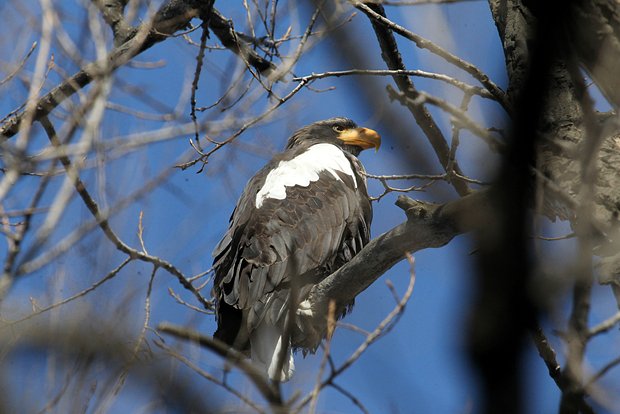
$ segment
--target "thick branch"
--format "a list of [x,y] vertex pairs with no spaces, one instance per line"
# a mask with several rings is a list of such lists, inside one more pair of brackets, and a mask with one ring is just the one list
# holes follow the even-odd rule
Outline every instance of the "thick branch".
[[415,201],[403,196],[399,197],[397,205],[405,210],[408,220],[371,241],[367,246],[349,262],[313,288],[308,298],[312,306],[312,314],[316,316],[312,322],[315,329],[324,332],[328,305],[332,299],[336,302],[337,309],[341,309],[394,265],[405,258],[405,254],[428,248],[445,246],[454,236],[475,229],[483,219],[488,201],[488,191],[480,191],[442,205],[438,205],[420,201]]
[[134,35],[135,35],[136,29],[127,24],[124,18],[124,10],[129,0],[93,0],[94,4],[99,8],[105,21],[112,29],[114,37],[114,45],[119,46],[127,41]]
[[232,23],[218,12],[214,8],[209,23],[209,27],[222,43],[226,47],[238,55],[251,66],[260,72],[267,75],[277,68],[273,63],[263,58],[246,43],[240,40],[241,36],[234,30]]

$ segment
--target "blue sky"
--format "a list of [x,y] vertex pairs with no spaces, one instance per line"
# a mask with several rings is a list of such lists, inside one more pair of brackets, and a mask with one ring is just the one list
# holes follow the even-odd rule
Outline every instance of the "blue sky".
[[[292,130],[319,119],[344,115],[383,134],[383,146],[378,153],[367,151],[360,156],[370,174],[417,173],[418,169],[402,156],[403,152],[382,121],[384,110],[402,114],[418,151],[424,151],[437,173],[441,172],[430,147],[407,112],[396,103],[386,104],[383,97],[375,103],[361,99],[357,89],[370,78],[327,78],[311,85],[323,91],[304,90],[275,113],[272,118],[240,136],[237,142],[216,153],[200,174],[195,167],[184,171],[172,168],[178,157],[190,150],[187,134],[116,158],[114,150],[101,155],[108,166],[84,171],[83,176],[101,206],[113,205],[162,171],[171,172],[166,183],[112,217],[112,226],[128,244],[138,248],[138,216],[143,211],[144,239],[149,252],[172,262],[190,276],[210,268],[212,249],[226,229],[229,216],[246,181],[281,147]],[[370,347],[360,360],[336,381],[359,398],[371,413],[468,413],[480,409],[476,381],[463,350],[474,260],[471,254],[474,246],[468,236],[460,236],[443,248],[420,251],[415,256],[416,283],[413,295],[395,329]],[[119,69],[110,101],[154,114],[162,107],[182,107],[181,118],[167,122],[141,120],[108,110],[99,138],[104,141],[189,121],[188,86],[197,49],[180,38],[165,40],[134,60],[141,63],[155,63],[155,68],[128,67]],[[507,83],[501,48],[486,2],[472,1],[454,5],[389,8],[387,16],[478,66],[504,89]],[[9,319],[29,313],[30,297],[43,306],[84,289],[124,259],[96,231],[66,255],[17,283],[1,312]],[[78,313],[106,320],[106,315],[125,315],[115,322],[125,332],[136,334],[144,319],[144,299],[151,267],[141,264],[132,264],[94,294],[69,304],[53,317],[75,318]],[[385,282],[390,279],[401,296],[408,282],[409,264],[401,262],[358,297],[354,310],[344,321],[372,331],[396,304]],[[213,317],[201,315],[177,303],[168,293],[169,287],[192,304],[192,297],[171,277],[160,270],[154,282],[151,327],[164,320],[190,326],[208,335],[216,329]],[[556,412],[559,394],[531,345],[526,356],[528,413]],[[220,73],[226,73],[233,56],[227,51],[208,51],[197,97],[199,107],[217,101],[221,91]],[[464,133],[458,159],[468,176],[487,179],[492,176],[493,157],[479,139]],[[349,68],[335,52],[333,42],[328,38],[306,53],[295,69],[295,75]],[[473,83],[470,77],[436,57],[398,39],[407,68],[445,73]],[[372,232],[375,237],[403,221],[404,213],[394,204],[397,194],[390,194],[376,204]],[[298,374],[283,390],[290,396],[297,390],[310,391],[321,359],[320,353],[305,359],[297,356]],[[362,44],[373,69],[384,69],[368,20],[359,13],[349,26]],[[472,117],[487,126],[505,126],[506,118],[498,104],[477,99],[472,107]],[[358,334],[339,328],[332,342],[332,355],[337,363],[345,360],[364,339]],[[91,217],[78,199],[73,199],[51,244]],[[319,411],[329,413],[357,412],[349,400],[328,388],[319,400]],[[70,35],[78,45],[83,10],[68,0],[59,2]],[[417,87],[459,105],[459,97],[454,90],[436,81],[415,79]],[[221,375],[221,361],[207,351],[193,350],[190,357],[214,375]],[[22,35],[16,43],[0,42],[4,56],[27,49],[38,33],[22,28]],[[613,357],[609,340],[617,345],[618,335],[593,343],[593,366]],[[592,320],[604,320],[614,306],[607,291],[597,293]],[[129,388],[112,408],[112,413],[140,406],[144,400]],[[216,2],[216,6],[242,28],[244,13],[239,2]],[[34,179],[17,186],[7,201],[7,206],[24,204]],[[25,90],[18,88],[0,100],[3,115],[24,100]],[[414,198],[436,201],[436,197],[456,196],[444,190],[409,194]],[[70,74],[77,68],[59,51],[55,50],[57,63]],[[143,100],[121,91],[126,83],[152,96]],[[256,394],[244,379],[234,373],[231,378],[250,394]],[[432,110],[449,137],[449,121],[440,111]],[[558,235],[568,231],[567,226],[546,224],[545,229]],[[50,202],[63,181],[57,179],[45,195]],[[248,117],[255,114],[268,103],[265,99],[248,108]],[[310,15],[308,6],[298,10],[304,25]],[[210,382],[195,378],[205,389],[219,393]],[[33,380],[16,375],[16,389]],[[46,360],[28,360],[22,364],[45,367]],[[281,36],[286,30],[288,21],[283,18],[276,29]],[[381,193],[379,182],[370,181],[371,194]],[[563,249],[555,245],[549,250],[568,252],[574,247],[568,242]],[[222,115],[215,110],[198,115],[215,119]],[[92,57],[92,44],[83,40],[87,56]],[[278,90],[290,90],[294,84],[286,82]],[[392,83],[388,77],[378,80],[383,86]],[[194,375],[182,368],[177,375]],[[52,72],[50,85],[60,77]],[[559,306],[561,316],[569,303]],[[293,35],[304,29],[294,25]],[[34,225],[42,223],[43,217],[36,217]],[[40,317],[37,323],[45,323],[48,317]],[[557,350],[562,345],[552,337]],[[555,326],[552,314],[548,327]]]

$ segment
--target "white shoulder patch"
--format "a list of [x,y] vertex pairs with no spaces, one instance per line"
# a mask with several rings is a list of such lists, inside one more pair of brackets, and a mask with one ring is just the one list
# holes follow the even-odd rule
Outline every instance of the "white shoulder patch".
[[312,182],[318,181],[320,172],[325,171],[331,173],[336,179],[341,180],[337,173],[340,172],[351,176],[354,182],[355,187],[357,188],[357,181],[349,161],[339,148],[332,144],[322,143],[311,146],[308,150],[292,159],[287,161],[281,161],[276,168],[269,172],[263,186],[257,194],[255,202],[257,208],[261,207],[265,199],[277,199],[282,200],[286,198],[286,187],[300,186],[306,187]]

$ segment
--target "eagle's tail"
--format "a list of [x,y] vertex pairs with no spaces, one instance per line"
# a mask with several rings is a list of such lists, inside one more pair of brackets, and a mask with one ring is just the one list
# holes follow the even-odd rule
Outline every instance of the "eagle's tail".
[[263,320],[259,325],[250,335],[251,349],[251,358],[253,362],[258,368],[266,373],[271,380],[285,382],[291,378],[295,369],[293,354],[290,344],[287,344],[288,350],[284,356],[284,360],[281,371],[277,373],[280,362],[280,355],[283,344],[283,332],[279,327],[267,323]]

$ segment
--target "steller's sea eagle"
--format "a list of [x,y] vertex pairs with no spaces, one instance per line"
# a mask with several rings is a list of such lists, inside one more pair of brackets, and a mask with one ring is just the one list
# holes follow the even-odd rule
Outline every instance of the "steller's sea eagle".
[[[380,136],[374,130],[359,127],[348,118],[334,118],[314,123],[298,130],[289,138],[285,151],[277,155],[248,182],[231,216],[228,230],[213,252],[215,276],[213,294],[216,301],[218,327],[214,337],[249,355],[255,365],[273,380],[286,382],[294,372],[293,350],[314,352],[325,334],[305,329],[298,316],[311,311],[307,299],[312,287],[348,261],[368,243],[372,213],[363,167],[357,157],[362,150],[380,147]],[[296,319],[285,334],[291,301],[295,302]]]

